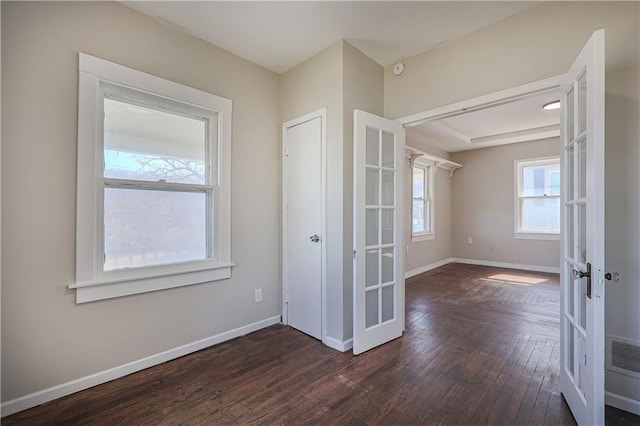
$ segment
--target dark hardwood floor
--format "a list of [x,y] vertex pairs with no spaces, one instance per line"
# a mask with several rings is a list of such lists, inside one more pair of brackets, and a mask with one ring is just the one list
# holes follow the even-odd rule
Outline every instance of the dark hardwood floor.
[[[3,419],[5,425],[22,424],[167,424],[350,424],[571,425],[575,423],[559,391],[559,287],[557,275],[456,264],[451,264],[407,280],[407,330],[403,337],[356,357],[349,353],[342,354],[291,328],[274,326],[20,413]],[[639,417],[607,407],[607,425],[640,425]]]

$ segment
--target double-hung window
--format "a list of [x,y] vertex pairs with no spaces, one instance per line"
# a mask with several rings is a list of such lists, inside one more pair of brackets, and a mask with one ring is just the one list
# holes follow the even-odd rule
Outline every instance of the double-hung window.
[[560,164],[558,156],[543,159],[521,160],[515,162],[516,185],[515,232],[516,238],[543,239],[558,239],[560,230],[560,189],[561,185],[560,172]]
[[79,80],[77,210],[76,281],[69,286],[76,289],[78,303],[228,278],[231,274],[230,243],[230,143],[231,102],[227,99],[80,53]]
[[434,168],[432,163],[428,162],[423,162],[416,160],[412,169],[412,241],[420,241],[434,238],[433,201],[433,184]]

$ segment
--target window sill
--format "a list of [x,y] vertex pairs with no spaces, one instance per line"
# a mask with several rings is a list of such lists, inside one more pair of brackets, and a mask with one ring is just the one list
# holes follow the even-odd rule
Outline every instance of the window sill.
[[435,234],[433,233],[429,233],[431,234],[416,234],[412,235],[411,239],[412,243],[424,241],[433,240],[435,239]]
[[542,233],[520,232],[515,232],[514,235],[514,239],[538,240],[556,241],[560,241],[560,233]]
[[231,278],[231,268],[236,264],[220,264],[200,269],[170,271],[165,273],[145,276],[133,276],[114,279],[69,284],[68,288],[76,290],[76,304],[149,292],[197,284]]

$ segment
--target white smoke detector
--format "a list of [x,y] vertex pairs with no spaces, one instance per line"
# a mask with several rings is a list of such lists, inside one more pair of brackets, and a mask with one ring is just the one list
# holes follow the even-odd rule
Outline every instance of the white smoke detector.
[[393,70],[394,75],[398,76],[402,74],[404,70],[404,64],[400,62],[396,64],[395,63]]

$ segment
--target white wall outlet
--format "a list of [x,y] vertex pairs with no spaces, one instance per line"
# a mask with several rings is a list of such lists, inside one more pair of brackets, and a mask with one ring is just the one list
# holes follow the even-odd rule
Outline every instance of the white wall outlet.
[[255,303],[259,303],[262,302],[263,298],[262,297],[262,288],[260,288],[254,290],[254,301]]
[[467,240],[467,244],[471,245],[473,242],[473,241],[472,237],[468,237]]

